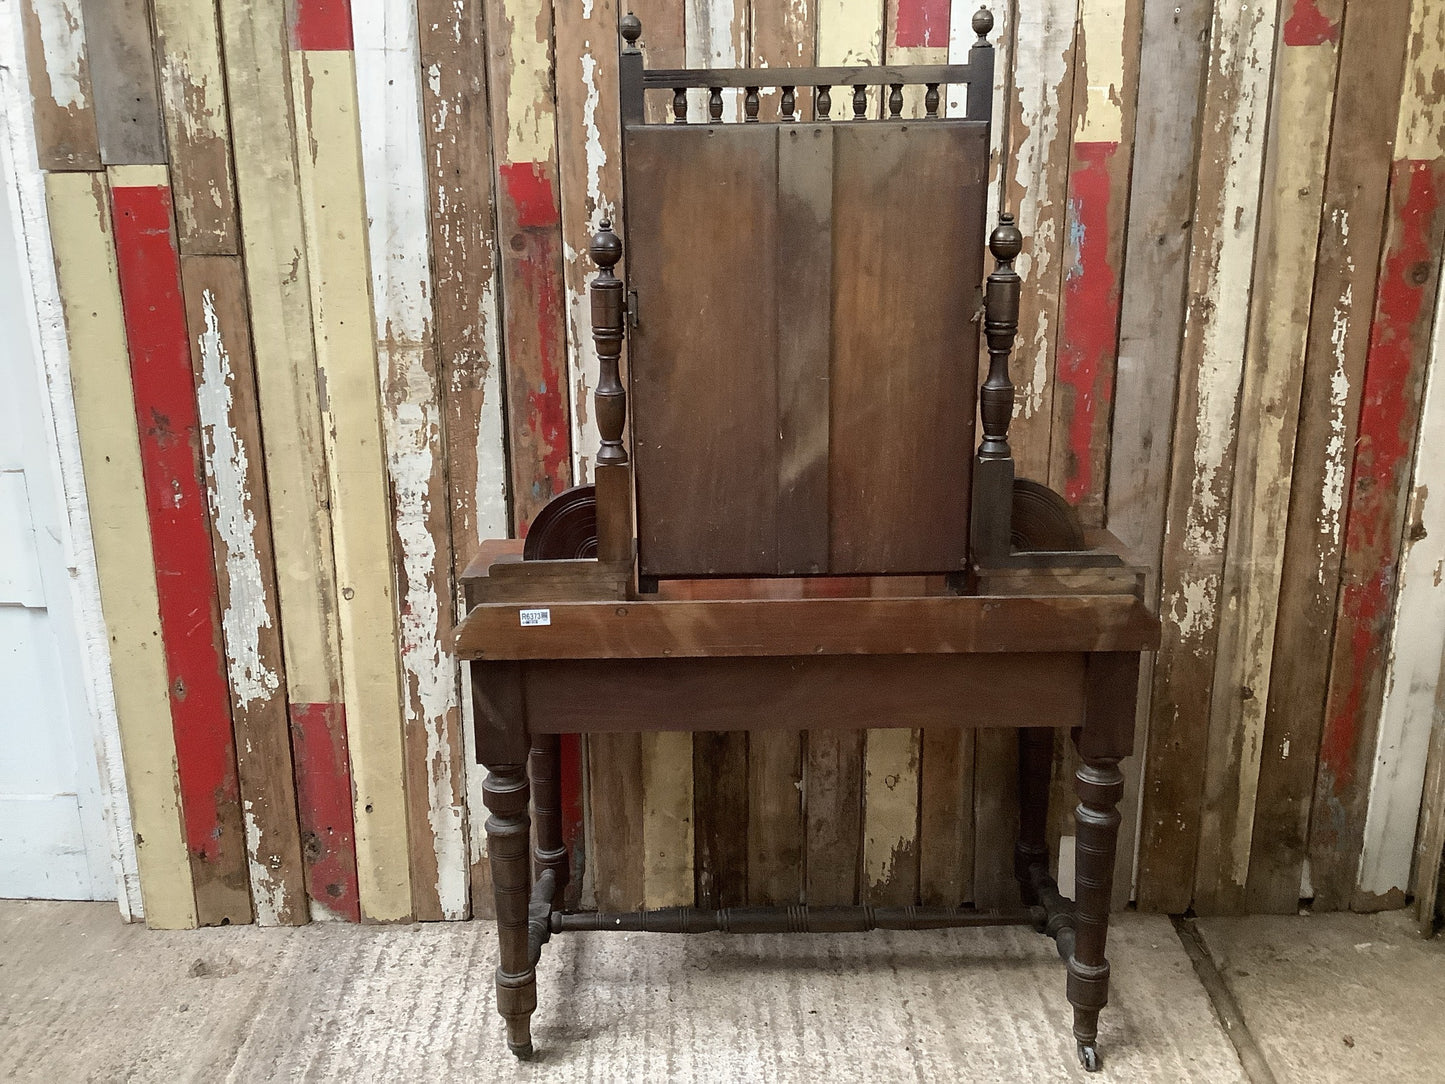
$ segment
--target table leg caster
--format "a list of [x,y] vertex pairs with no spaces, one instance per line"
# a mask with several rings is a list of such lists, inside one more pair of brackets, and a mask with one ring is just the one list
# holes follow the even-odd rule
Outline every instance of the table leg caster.
[[1098,1072],[1102,1067],[1102,1059],[1096,1043],[1077,1042],[1077,1050],[1080,1063],[1087,1072]]
[[508,1044],[509,1049],[513,1055],[520,1060],[526,1061],[531,1059],[535,1053],[533,1044],[529,1041],[519,1044],[515,1044],[509,1041]]

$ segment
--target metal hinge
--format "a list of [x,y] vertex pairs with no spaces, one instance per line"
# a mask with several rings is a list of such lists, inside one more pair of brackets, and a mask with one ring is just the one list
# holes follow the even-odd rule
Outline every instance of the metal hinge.
[[638,314],[638,299],[636,290],[629,290],[627,294],[627,301],[625,310],[628,317],[629,326],[635,330],[638,326],[639,321]]

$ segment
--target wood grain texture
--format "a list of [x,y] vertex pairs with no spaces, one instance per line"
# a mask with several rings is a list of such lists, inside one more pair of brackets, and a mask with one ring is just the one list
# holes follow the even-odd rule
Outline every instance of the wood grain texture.
[[[645,853],[643,861],[643,896],[649,907],[691,906],[695,897],[694,794],[692,738],[686,733],[641,734],[641,792],[643,804],[642,843]],[[636,792],[638,784],[634,780],[622,795],[627,796]],[[602,741],[623,741],[627,736],[605,736]]]
[[749,844],[749,734],[714,731],[692,735],[696,906],[708,909],[737,906],[747,903],[749,892],[748,872]]
[[[1311,832],[1311,875],[1316,899],[1324,906],[1370,911],[1403,905],[1403,884],[1381,893],[1356,888],[1371,792],[1383,797],[1391,791],[1390,767],[1377,771],[1378,753],[1389,756],[1391,735],[1380,734],[1397,585],[1424,392],[1445,237],[1445,91],[1433,85],[1445,51],[1445,14],[1423,2],[1414,2],[1409,36],[1399,43],[1408,49],[1385,213],[1385,229],[1361,393],[1361,405],[1351,478],[1320,764]],[[1417,805],[1409,783],[1404,805]]]
[[[1445,628],[1439,620],[1442,590],[1435,570],[1445,566],[1445,524],[1441,524],[1441,458],[1431,452],[1445,436],[1445,369],[1445,325],[1439,297],[1431,314],[1428,300],[1411,295],[1416,269],[1401,244],[1402,236],[1430,217],[1406,203],[1404,213],[1392,219],[1385,272],[1393,288],[1379,300],[1373,350],[1409,350],[1416,366],[1428,340],[1427,372],[1405,515],[1389,654],[1354,907],[1369,901],[1397,900],[1400,892],[1411,891],[1411,823],[1419,818],[1417,858],[1423,873],[1414,881],[1414,895],[1431,900],[1423,913],[1432,913],[1440,851],[1439,742],[1434,733],[1437,718],[1439,659],[1445,651]],[[1412,4],[1410,50],[1395,149],[1396,162],[1410,162],[1411,191],[1416,191],[1417,170],[1438,194],[1442,164],[1441,111],[1445,103],[1427,73],[1438,68],[1445,43],[1445,5],[1428,2]],[[1381,325],[1378,315],[1389,311],[1407,319],[1411,330],[1402,337],[1399,326]],[[1438,254],[1442,242],[1435,236],[1430,252]],[[1422,325],[1433,315],[1433,335]],[[1398,274],[1408,268],[1409,278],[1402,282]],[[1425,311],[1410,311],[1423,300]],[[1402,181],[1397,163],[1395,183]]]
[[[642,743],[639,734],[593,734],[588,737],[589,828],[590,840],[589,860],[598,910],[632,910],[642,906],[647,894],[646,864],[644,855],[646,823],[642,798],[645,784]],[[678,892],[676,880],[669,882],[668,891]],[[691,897],[691,885],[682,896]],[[690,757],[686,769],[692,771]]]
[[802,800],[802,738],[797,734],[769,730],[748,735],[748,821],[747,903],[754,904],[785,905],[800,903],[803,891],[803,851],[805,840]]
[[[1299,419],[1272,671],[1267,705],[1246,902],[1251,912],[1292,913],[1300,897],[1302,864],[1309,849],[1317,765],[1323,746],[1332,629],[1338,600],[1348,495],[1381,246],[1392,153],[1390,140],[1366,138],[1364,133],[1393,133],[1397,117],[1408,27],[1408,5],[1395,2],[1370,9],[1346,7],[1311,314]],[[1325,907],[1347,904],[1354,866],[1345,877],[1327,877]],[[1329,791],[1347,757],[1320,765],[1322,796]]]
[[252,0],[222,0],[219,9],[231,120],[237,201],[246,223],[241,240],[248,297],[272,535],[275,551],[280,626],[295,739],[293,751],[309,893],[314,915],[357,916],[356,860],[351,813],[351,782],[345,742],[338,606],[331,528],[330,489],[326,468],[312,326],[310,271],[306,253],[293,125],[287,25],[280,11]]
[[920,731],[914,730],[868,730],[865,745],[862,901],[876,905],[908,905],[918,902],[919,883],[918,824]]
[[166,141],[159,100],[155,49],[151,34],[148,0],[78,0],[82,11],[101,159],[104,165],[139,164],[161,164],[166,162]]
[[974,832],[973,805],[975,734],[962,729],[923,730],[920,749],[919,868],[920,902],[926,905],[956,906],[973,899]]
[[181,803],[193,873],[198,921],[202,926],[251,922],[246,851],[217,582],[205,489],[201,426],[193,381],[171,199],[163,167],[113,167],[110,176],[116,253],[129,356],[160,613],[161,638],[165,649]]
[[230,148],[230,116],[220,50],[220,36],[216,4],[207,0],[152,0],[161,105],[169,150],[179,243],[182,254],[236,254],[239,243]]
[[297,812],[271,535],[244,280],[239,258],[222,256],[182,256],[181,275],[204,456],[214,552],[251,892],[258,924],[304,924],[309,918]]
[[[1144,0],[1140,59],[1136,143],[1130,193],[1106,510],[1109,529],[1137,552],[1150,573],[1144,594],[1151,607],[1158,605],[1157,577],[1163,539],[1169,463],[1159,451],[1170,443],[1184,316],[1189,240],[1194,208],[1196,155],[1207,53],[1198,45],[1209,33],[1211,6],[1209,0]],[[1150,655],[1142,663],[1135,755],[1123,762],[1125,785],[1115,879],[1114,906],[1124,906],[1132,896],[1142,793],[1141,772],[1147,740],[1154,660]]]
[[1275,12],[1266,8],[1216,9],[1212,51],[1205,89],[1195,217],[1188,276],[1190,304],[1185,321],[1161,577],[1161,616],[1167,631],[1156,660],[1141,830],[1138,896],[1140,907],[1177,913],[1189,904],[1197,849],[1209,702],[1221,609],[1220,593],[1236,447],[1238,398],[1244,358],[1252,258],[1258,220],[1264,143],[1247,139],[1266,122],[1275,33]]
[[97,573],[110,651],[112,676],[146,922],[153,928],[189,928],[198,924],[192,877],[180,807],[175,742],[171,726],[166,661],[162,644],[155,565],[149,538],[138,427],[134,412],[123,407],[134,400],[111,221],[109,193],[104,174],[53,174],[46,178],[46,200],[70,355],[70,373],[94,534]]
[[407,921],[412,914],[397,623],[392,578],[377,571],[392,568],[392,518],[387,495],[377,351],[368,286],[369,273],[360,140],[356,114],[355,63],[350,53],[340,49],[292,52],[293,101],[302,150],[299,160],[319,384],[329,474],[338,595],[342,672],[352,776],[357,863],[362,917],[369,921]]
[[[1318,241],[1338,50],[1332,39],[1309,45],[1318,35],[1300,38],[1294,16],[1280,23],[1260,222],[1239,414],[1237,462],[1221,597],[1233,603],[1227,619],[1221,622],[1211,698],[1209,738],[1195,888],[1196,906],[1212,914],[1242,909],[1254,823],[1254,808],[1273,645],[1310,307],[1310,293]],[[1331,25],[1338,26],[1343,4],[1313,6]]]
[[552,39],[552,7],[502,0],[485,5],[488,91],[496,182],[496,224],[503,298],[503,345],[507,361],[505,373],[513,530],[522,536],[541,506],[572,483],[571,428],[567,368],[563,241],[561,232]]
[[96,170],[101,163],[80,0],[25,0],[20,9],[33,109],[36,150],[40,168],[47,170]]
[[372,274],[371,294],[378,363],[382,374],[381,401],[391,505],[404,706],[403,726],[413,911],[419,920],[464,919],[469,911],[469,868],[465,789],[457,665],[442,644],[454,621],[450,513],[439,367],[432,326],[432,253],[429,241],[428,186],[420,112],[420,72],[415,5],[384,0],[357,0],[352,10],[358,85],[358,109]]

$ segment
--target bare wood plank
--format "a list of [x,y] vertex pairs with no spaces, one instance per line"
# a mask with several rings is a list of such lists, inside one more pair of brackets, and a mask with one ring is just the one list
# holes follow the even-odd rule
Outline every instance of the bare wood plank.
[[[794,0],[788,3],[779,3],[774,0],[750,0],[748,17],[749,49],[752,64],[757,67],[805,67],[815,63],[818,7],[818,0]],[[781,116],[781,92],[777,90],[763,92],[759,115],[761,120],[775,120]],[[812,119],[811,95],[795,91],[794,117],[798,120]]]
[[219,5],[238,201],[246,219],[242,242],[276,566],[280,624],[295,741],[293,751],[312,914],[359,918],[359,906],[351,804],[352,786],[346,746],[329,486],[324,455],[311,310],[311,292],[292,127],[287,23],[281,10],[252,0],[222,0]]
[[[391,568],[392,519],[387,497],[376,340],[370,307],[361,149],[356,114],[355,61],[347,49],[299,48],[292,53],[293,99],[301,153],[299,161],[320,392],[331,492],[348,743],[352,769],[358,878],[363,919],[377,922],[410,920],[412,913],[397,622],[391,577],[376,571]],[[297,43],[327,42],[333,26],[297,23]]]
[[223,256],[182,256],[182,281],[204,451],[219,592],[252,899],[258,924],[303,924],[309,919],[298,821],[267,496],[244,280],[239,258]]
[[[1288,646],[1275,652],[1267,702],[1246,905],[1251,912],[1290,913],[1297,907],[1310,830],[1312,796],[1325,720],[1325,694],[1331,657],[1331,635],[1339,592],[1345,512],[1375,292],[1393,141],[1365,135],[1394,132],[1404,63],[1409,11],[1404,0],[1346,8],[1309,333],[1299,419],[1275,644]],[[1326,904],[1338,907],[1348,902],[1354,869],[1349,876],[1325,882],[1336,890]],[[1318,764],[1321,776],[1337,778],[1345,760],[1327,757]]]
[[25,0],[20,9],[33,108],[36,149],[40,167],[46,170],[100,169],[100,155],[80,0]]
[[801,903],[803,888],[803,849],[805,840],[802,801],[802,740],[800,734],[776,731],[756,732],[748,736],[748,771],[749,775],[748,826],[747,903],[787,905]]
[[957,906],[973,898],[974,833],[973,806],[975,734],[965,730],[934,730],[922,731],[920,772],[919,877],[921,903],[928,905]]
[[216,4],[207,0],[152,0],[155,23],[155,45],[159,59],[160,94],[170,155],[179,242],[182,254],[235,254],[238,250],[239,240],[229,142],[230,124],[225,80],[222,67]]
[[1276,21],[1272,8],[1216,9],[1213,46],[1204,95],[1204,117],[1188,283],[1190,303],[1185,324],[1161,577],[1161,617],[1168,631],[1156,660],[1141,830],[1138,897],[1141,907],[1172,912],[1184,911],[1192,897],[1209,708],[1221,608],[1220,596],[1236,448],[1236,428],[1263,160],[1263,141],[1249,139],[1267,117]]
[[[642,21],[643,33],[640,43],[647,67],[655,68],[683,67],[686,63],[686,5],[669,0],[632,0],[628,7]],[[672,102],[663,94],[646,95],[645,112],[648,123],[666,123],[673,119]],[[695,112],[693,120],[701,119]]]
[[197,925],[192,876],[181,817],[175,743],[170,720],[166,663],[162,648],[156,575],[145,502],[138,427],[134,413],[120,406],[134,401],[106,182],[104,174],[52,174],[46,178],[46,196],[57,275],[70,350],[70,375],[94,535],[97,574],[110,650],[110,659],[146,921],[152,928],[185,928]]
[[858,901],[861,860],[863,748],[865,731],[811,731],[806,736],[804,773],[805,831],[805,898],[810,906],[848,905]]
[[371,293],[382,382],[382,421],[390,486],[404,706],[403,721],[413,911],[418,920],[461,919],[469,915],[469,868],[462,739],[457,664],[444,649],[443,638],[454,623],[449,490],[446,472],[439,368],[432,327],[432,279],[427,207],[428,185],[418,102],[421,96],[416,7],[410,0],[357,0],[352,6],[358,85],[358,110],[372,271]]
[[[1188,246],[1193,213],[1195,160],[1206,53],[1198,44],[1209,33],[1210,0],[1144,0],[1135,151],[1131,187],[1110,455],[1107,521],[1110,528],[1138,552],[1149,571],[1144,597],[1155,607],[1167,492],[1168,457],[1158,452],[1169,445],[1183,325]],[[1116,865],[1114,905],[1121,908],[1132,897],[1141,797],[1140,777],[1147,740],[1154,659],[1147,655],[1142,664],[1135,755],[1124,762],[1125,790]]]
[[593,734],[588,735],[588,764],[590,791],[590,855],[598,909],[627,910],[641,908],[647,892],[644,855],[646,825],[641,797],[644,767],[641,737],[637,734]]
[[571,428],[567,368],[565,295],[552,53],[553,18],[550,5],[529,5],[518,0],[503,0],[484,6],[486,20],[488,91],[496,182],[497,235],[504,306],[503,335],[505,353],[513,529],[520,536],[546,501],[572,484]]
[[160,164],[166,162],[166,142],[159,101],[156,65],[147,0],[81,0],[97,129],[102,162],[106,165],[137,164]]
[[696,906],[708,909],[743,905],[748,897],[749,817],[749,733],[706,732],[693,734],[693,773]]
[[1021,598],[946,596],[910,598],[834,598],[632,602],[561,602],[548,606],[548,625],[521,627],[518,604],[486,604],[475,607],[458,629],[452,646],[460,657],[498,659],[905,653],[947,653],[1030,651],[1123,651],[1148,649],[1157,643],[1158,625],[1139,601],[1126,595]]
[[[642,798],[643,896],[649,907],[691,906],[695,897],[694,854],[694,795],[692,738],[686,733],[669,732],[641,734]],[[637,790],[637,781],[633,780],[625,796]]]
[[1298,11],[1280,24],[1261,216],[1241,399],[1236,475],[1221,597],[1232,601],[1231,618],[1221,623],[1210,713],[1210,734],[1196,875],[1196,907],[1211,914],[1242,910],[1254,824],[1254,808],[1275,629],[1313,279],[1338,58],[1337,31],[1343,3],[1311,6],[1336,31],[1303,33]]
[[1019,827],[1019,806],[1017,792],[1018,735],[1010,730],[984,729],[975,735],[975,784],[973,792],[973,812],[974,832],[972,880],[974,906],[986,909],[1004,908],[1018,905],[1019,891],[1013,869],[1013,853]]
[[[1413,0],[1408,38],[1397,42],[1408,50],[1385,214],[1386,222],[1354,452],[1322,749],[1310,842],[1311,878],[1320,904],[1369,911],[1404,905],[1407,872],[1382,892],[1357,887],[1368,816],[1394,790],[1395,734],[1381,731],[1397,586],[1411,486],[1431,345],[1445,228],[1445,92],[1435,85],[1445,51],[1445,6],[1425,0]],[[1404,779],[1404,819],[1412,821],[1420,808],[1413,766]],[[1416,765],[1424,758],[1425,731],[1416,727]]]
[[164,166],[115,167],[110,174],[118,266],[146,493],[171,703],[181,803],[193,873],[198,921],[202,925],[249,923],[253,914],[247,883],[247,860],[217,583],[204,481],[201,437],[169,190]]

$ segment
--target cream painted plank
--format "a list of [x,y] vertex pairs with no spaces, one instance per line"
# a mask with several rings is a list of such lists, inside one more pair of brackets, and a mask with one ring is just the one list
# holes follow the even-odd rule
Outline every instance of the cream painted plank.
[[[1196,905],[1213,913],[1242,910],[1254,824],[1254,806],[1263,740],[1265,706],[1274,644],[1301,389],[1321,213],[1338,53],[1336,41],[1302,44],[1280,24],[1260,224],[1239,417],[1237,463],[1221,595],[1229,607],[1220,627],[1210,708],[1209,741],[1196,876]],[[1320,10],[1337,25],[1342,4],[1326,2]]]
[[229,149],[230,125],[224,73],[222,69],[216,4],[211,0],[152,0],[161,103],[169,147],[172,187],[181,254],[235,254],[238,250],[238,230],[235,212],[234,183]]
[[694,881],[692,741],[689,733],[657,733],[641,735],[641,759],[643,771],[642,787],[643,797],[642,840],[645,853],[642,867],[644,893],[648,907],[692,906],[694,898]]
[[376,341],[369,298],[369,266],[354,62],[349,51],[296,50],[292,55],[293,96],[303,151],[299,158],[320,392],[332,496],[333,542],[336,558],[346,724],[352,774],[358,879],[363,919],[380,922],[409,920],[412,916],[397,625],[391,578],[391,513],[388,504]]
[[113,684],[146,920],[153,928],[191,928],[197,923],[190,865],[184,841],[166,665],[161,645],[159,609],[134,412],[124,407],[133,401],[106,182],[101,175],[54,173],[45,184],[59,289],[70,343],[71,379],[92,525],[101,602],[109,635]]
[[1141,834],[1139,904],[1152,910],[1182,911],[1190,902],[1197,850],[1209,702],[1221,611],[1220,596],[1235,460],[1238,404],[1243,368],[1263,163],[1263,139],[1259,138],[1267,114],[1276,26],[1274,7],[1216,8],[1204,106],[1194,229],[1189,266],[1186,313],[1161,580],[1163,643],[1156,662]]
[[101,605],[75,402],[70,381],[71,363],[50,231],[40,137],[26,107],[37,73],[27,67],[28,13],[12,4],[0,22],[0,111],[8,118],[0,151],[13,182],[9,195],[29,280],[21,282],[35,316],[31,332],[36,341],[35,357],[44,367],[46,421],[54,437],[61,486],[60,548],[67,568],[70,609],[80,650],[79,663],[88,712],[95,728],[98,777],[104,803],[116,894],[122,916],[129,922],[144,916],[134,835],[128,799],[107,636]]
[[356,0],[352,6],[360,127],[372,265],[372,297],[382,394],[382,414],[392,492],[404,708],[413,905],[417,919],[464,919],[469,913],[469,871],[458,666],[443,646],[443,638],[454,623],[450,515],[438,363],[432,326],[432,286],[427,179],[421,123],[420,59],[415,5],[408,0]]
[[903,729],[868,730],[865,745],[862,896],[865,902],[877,905],[909,905],[915,903],[918,892],[918,861],[919,731]]

